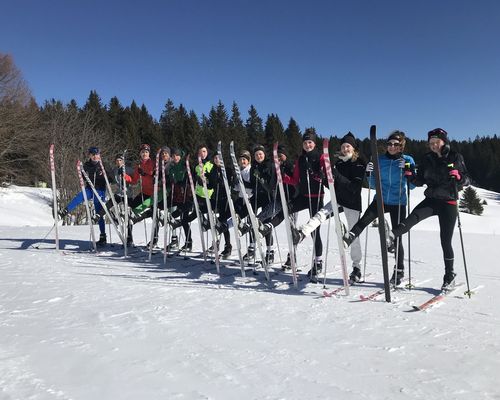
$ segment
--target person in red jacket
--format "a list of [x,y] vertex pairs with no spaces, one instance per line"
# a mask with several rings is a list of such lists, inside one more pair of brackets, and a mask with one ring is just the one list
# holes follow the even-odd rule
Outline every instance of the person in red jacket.
[[135,208],[143,203],[147,199],[151,198],[153,195],[153,179],[155,167],[153,160],[150,157],[150,146],[147,144],[142,144],[140,148],[140,162],[135,166],[133,174],[130,178],[131,185],[134,185],[140,182],[141,188],[141,192],[134,198],[129,206],[136,212]]

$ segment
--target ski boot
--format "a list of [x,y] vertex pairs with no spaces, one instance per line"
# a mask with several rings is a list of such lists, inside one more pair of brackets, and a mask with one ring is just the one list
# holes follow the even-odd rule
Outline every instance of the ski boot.
[[359,267],[353,267],[353,271],[351,273],[349,277],[349,284],[352,285],[356,283],[360,282],[361,278],[361,272]]
[[265,257],[266,263],[268,265],[273,264],[274,262],[274,250],[270,249],[272,250],[267,250]]
[[148,242],[146,246],[148,248],[150,248],[152,243],[153,248],[156,247],[157,247],[158,243],[158,237],[155,237],[151,240],[153,241]]
[[184,245],[180,249],[181,252],[191,252],[192,250],[192,242],[191,240],[187,240]]
[[447,271],[444,276],[443,279],[443,283],[441,289],[441,290],[445,292],[453,290],[455,286],[455,281],[456,273],[455,273],[451,271]]
[[248,262],[253,259],[255,258],[255,247],[251,246],[249,246],[247,250],[247,253],[243,256],[243,260],[246,262]]
[[[208,250],[208,253],[213,253],[214,251],[214,245],[212,242],[212,245],[208,248],[207,252]],[[219,248],[219,244],[220,244],[219,240],[217,240],[217,248]]]
[[311,280],[316,279],[317,275],[322,272],[322,260],[315,260],[312,267],[308,272],[307,275]]
[[64,208],[58,211],[58,213],[59,219],[63,219],[68,215],[69,211],[68,212],[67,208]]
[[230,244],[226,244],[223,251],[220,253],[219,257],[223,259],[226,259],[231,255],[232,251],[232,247]]
[[178,238],[176,235],[172,235],[171,241],[170,242],[167,246],[167,251],[171,251],[179,249],[178,248]]
[[395,266],[393,274],[390,280],[390,283],[395,286],[399,286],[400,285],[402,280],[404,277],[404,268],[396,268]]
[[99,239],[96,243],[96,244],[98,247],[102,247],[106,245],[107,243],[107,238],[106,233],[101,233]]

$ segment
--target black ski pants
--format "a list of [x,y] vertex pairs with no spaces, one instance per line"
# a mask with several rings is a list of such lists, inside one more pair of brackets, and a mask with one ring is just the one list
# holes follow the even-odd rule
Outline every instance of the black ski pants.
[[[378,217],[377,202],[375,198],[368,207],[360,219],[352,228],[350,232],[354,233],[355,237],[358,237],[369,224]],[[384,212],[390,214],[391,224],[392,227],[396,227],[406,216],[406,205],[388,205],[384,204]],[[398,257],[396,261],[397,268],[400,270],[404,270],[404,249],[402,244],[402,240],[397,240],[397,248],[396,252]],[[378,222],[382,224],[382,221]]]
[[454,254],[452,243],[453,233],[457,218],[457,208],[456,204],[451,204],[443,200],[439,200],[430,198],[425,198],[422,202],[417,205],[406,219],[402,220],[400,224],[393,229],[394,236],[399,237],[408,232],[410,229],[421,221],[437,214],[440,227],[440,238],[443,254],[446,272],[453,272]]

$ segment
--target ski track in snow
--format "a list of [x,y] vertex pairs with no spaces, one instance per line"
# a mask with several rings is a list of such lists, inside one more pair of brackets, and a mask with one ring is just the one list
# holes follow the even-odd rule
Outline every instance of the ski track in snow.
[[[243,279],[237,266],[221,267],[221,271],[232,275],[220,278],[215,273],[215,266],[198,260],[168,258],[166,266],[160,253],[148,264],[147,253],[136,253],[137,257],[124,259],[119,245],[98,254],[75,251],[88,248],[88,227],[61,227],[65,253],[56,253],[49,239],[37,249],[28,248],[47,233],[48,227],[3,227],[0,231],[0,399],[235,399],[500,399],[500,392],[494,378],[500,370],[500,310],[498,296],[500,277],[496,236],[465,233],[465,239],[471,285],[484,287],[469,300],[460,291],[426,312],[407,312],[415,304],[420,304],[438,292],[443,272],[438,231],[412,231],[412,253],[418,262],[412,264],[413,280],[423,283],[411,291],[402,289],[392,293],[393,303],[387,304],[382,296],[373,301],[359,302],[359,294],[367,295],[383,286],[376,230],[371,228],[367,262],[367,283],[351,287],[351,295],[322,298],[323,284],[307,283],[305,267],[297,291],[290,285],[291,273],[272,273],[275,290],[266,285],[262,269],[256,277],[250,270]],[[306,239],[300,246],[299,263],[307,265],[312,255],[312,240]],[[327,291],[341,285],[341,273],[338,265],[327,275]],[[457,231],[454,245],[459,283],[465,280]],[[330,244],[329,264],[338,264],[336,244]],[[278,230],[279,242],[286,257],[285,231]],[[141,229],[135,229],[137,242],[142,242]]]

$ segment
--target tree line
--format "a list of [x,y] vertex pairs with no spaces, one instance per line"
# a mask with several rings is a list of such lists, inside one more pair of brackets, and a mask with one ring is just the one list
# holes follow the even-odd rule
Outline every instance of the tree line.
[[[291,160],[301,153],[302,145],[302,134],[309,129],[315,132],[314,127],[306,127],[302,131],[295,118],[290,118],[285,127],[277,114],[268,114],[264,120],[252,104],[244,117],[235,101],[229,109],[220,101],[206,114],[198,115],[181,104],[176,105],[171,99],[167,100],[159,120],[154,119],[144,104],[139,106],[134,100],[130,105],[123,105],[116,96],[105,105],[96,91],[92,90],[83,106],[79,106],[75,100],[65,103],[55,99],[46,100],[41,106],[36,103],[21,73],[15,66],[11,56],[0,53],[0,181],[24,185],[32,185],[39,181],[49,182],[48,149],[50,142],[56,145],[56,167],[58,184],[62,189],[61,196],[64,201],[78,190],[75,162],[79,158],[84,158],[89,145],[101,147],[104,161],[112,161],[116,155],[128,148],[127,159],[131,163],[137,160],[139,147],[143,143],[149,143],[154,150],[164,145],[183,148],[187,153],[194,154],[197,146],[203,144],[213,151],[220,139],[224,144],[223,149],[227,152],[229,142],[234,140],[237,151],[251,150],[254,144],[262,144],[270,149],[275,141],[285,144]],[[496,135],[492,137],[477,137],[473,140],[452,141],[451,146],[463,154],[474,184],[480,187],[500,192],[500,141]],[[417,162],[428,150],[427,141],[408,138],[405,152],[412,155]],[[368,138],[358,141],[361,154],[370,159],[370,144]],[[330,149],[333,155],[338,149],[343,134],[330,136]],[[318,136],[329,137],[319,131]],[[357,136],[363,136],[361,132],[353,132]]]

